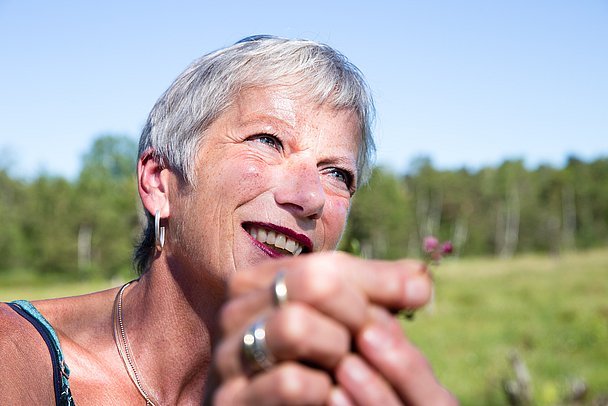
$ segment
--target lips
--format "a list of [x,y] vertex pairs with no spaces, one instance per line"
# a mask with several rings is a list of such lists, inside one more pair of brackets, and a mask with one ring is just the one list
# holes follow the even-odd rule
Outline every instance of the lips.
[[309,238],[286,228],[267,223],[257,223],[249,222],[243,224],[243,228],[249,233],[251,237],[280,255],[288,255],[297,256],[304,252],[304,253],[312,251],[312,243]]

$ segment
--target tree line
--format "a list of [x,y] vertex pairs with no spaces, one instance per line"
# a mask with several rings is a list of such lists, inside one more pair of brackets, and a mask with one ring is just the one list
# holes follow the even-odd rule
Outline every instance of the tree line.
[[[564,251],[608,245],[608,157],[587,162],[571,156],[562,168],[544,165],[529,170],[521,160],[508,160],[495,167],[485,167],[478,170],[438,170],[427,157],[415,160],[406,174],[397,174],[381,167],[374,168],[370,182],[356,193],[348,225],[340,249],[372,258],[395,258],[419,255],[421,242],[425,235],[435,235],[444,240],[452,240],[457,256],[492,255],[507,257],[526,252],[542,252],[557,255]],[[143,218],[136,187],[135,172],[136,144],[130,137],[108,135],[97,138],[84,158],[81,171],[75,180],[43,174],[27,181],[10,175],[10,168],[0,166],[0,208],[3,230],[0,234],[0,272],[26,270],[41,274],[56,273],[77,277],[101,276],[108,277],[131,272],[132,251],[140,234]]]
[[351,221],[343,243],[345,248],[358,251],[368,257],[395,258],[419,253],[421,240],[427,235],[435,235],[443,239],[452,241],[457,255],[483,255],[510,257],[518,253],[541,252],[557,255],[564,251],[604,246],[608,245],[608,158],[599,158],[587,163],[571,155],[561,169],[544,164],[534,169],[527,169],[522,160],[508,160],[495,167],[485,167],[475,171],[465,169],[451,170],[437,170],[429,158],[419,158],[413,162],[407,174],[398,175],[377,167],[368,186],[357,193],[351,215]]

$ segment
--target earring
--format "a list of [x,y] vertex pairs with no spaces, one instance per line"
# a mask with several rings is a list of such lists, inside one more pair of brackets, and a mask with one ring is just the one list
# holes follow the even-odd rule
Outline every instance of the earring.
[[161,227],[160,224],[160,210],[157,209],[155,213],[155,243],[156,249],[161,252],[164,246],[165,236],[165,227]]

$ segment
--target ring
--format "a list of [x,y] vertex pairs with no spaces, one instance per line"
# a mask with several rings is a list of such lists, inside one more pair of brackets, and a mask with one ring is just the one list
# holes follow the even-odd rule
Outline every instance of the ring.
[[286,303],[288,299],[287,287],[285,281],[285,271],[279,271],[276,275],[273,282],[272,286],[272,290],[273,300],[274,304],[280,307]]
[[242,359],[246,372],[253,374],[270,368],[275,364],[276,360],[274,356],[268,350],[266,342],[265,319],[261,318],[251,325],[244,335],[242,345]]

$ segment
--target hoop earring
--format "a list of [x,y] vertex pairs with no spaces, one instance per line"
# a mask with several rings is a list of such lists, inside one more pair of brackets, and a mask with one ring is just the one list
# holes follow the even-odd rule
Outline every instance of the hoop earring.
[[160,224],[160,210],[157,209],[155,213],[155,245],[157,250],[160,251],[163,249],[165,240],[165,227],[161,227]]

